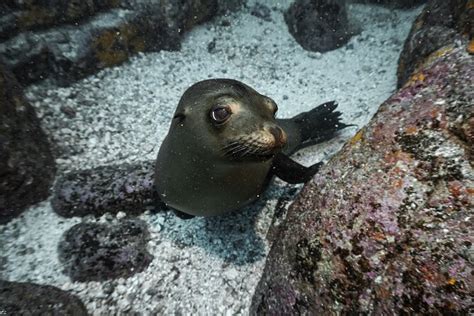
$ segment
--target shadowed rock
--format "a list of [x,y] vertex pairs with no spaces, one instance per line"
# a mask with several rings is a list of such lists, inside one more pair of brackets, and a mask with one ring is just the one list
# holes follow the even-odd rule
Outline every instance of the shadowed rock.
[[290,209],[286,220],[270,252],[264,272],[253,299],[251,314],[316,315],[362,313],[375,314],[468,314],[472,303],[473,271],[472,233],[474,229],[474,172],[473,167],[474,129],[474,91],[471,86],[474,79],[474,60],[463,47],[440,54],[413,76],[411,81],[383,104],[375,116],[305,187]]
[[88,315],[87,311],[84,305],[77,297],[54,286],[42,285],[27,283],[11,282],[0,280],[0,315],[78,315],[76,316]]
[[340,47],[346,43],[352,35],[348,22],[345,0],[296,0],[290,7],[285,14],[285,20],[289,31],[300,45],[305,49],[310,51],[323,52],[329,51]]
[[146,246],[149,239],[149,233],[144,222],[139,220],[128,220],[115,225],[111,224],[81,223],[74,226],[65,233],[59,247],[59,254],[60,260],[65,264],[65,273],[70,276],[73,281],[98,281],[122,277],[128,277],[145,269],[154,257],[146,251]]
[[19,214],[27,207],[43,200],[47,197],[55,174],[55,162],[51,152],[50,145],[45,134],[42,130],[34,109],[24,98],[22,89],[14,77],[0,65],[0,224],[4,223]]
[[90,169],[70,172],[59,179],[55,185],[52,202],[52,206],[55,212],[62,216],[67,217],[91,215],[98,216],[102,215],[107,212],[112,213],[117,213],[121,211],[131,214],[139,214],[145,211],[147,207],[154,205],[156,193],[154,187],[154,161],[148,161],[135,164],[127,164],[106,166]]

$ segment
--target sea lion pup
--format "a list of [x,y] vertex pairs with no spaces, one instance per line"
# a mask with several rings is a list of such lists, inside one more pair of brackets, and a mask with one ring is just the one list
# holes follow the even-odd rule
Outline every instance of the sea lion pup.
[[159,197],[169,207],[177,211],[177,215],[206,216],[221,215],[237,209],[257,199],[262,193],[272,177],[276,176],[289,183],[300,183],[308,181],[318,170],[322,163],[318,163],[306,168],[288,157],[300,148],[329,139],[339,130],[347,126],[339,121],[340,112],[334,111],[337,106],[334,102],[325,103],[308,112],[302,113],[290,119],[276,119],[277,105],[272,99],[259,93],[250,87],[238,81],[229,79],[212,79],[198,82],[186,90],[179,102],[168,133],[158,153],[155,172],[155,183]]

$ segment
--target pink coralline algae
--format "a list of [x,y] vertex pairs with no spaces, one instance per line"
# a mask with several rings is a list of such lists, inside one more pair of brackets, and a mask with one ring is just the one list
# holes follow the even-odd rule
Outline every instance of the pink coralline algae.
[[357,134],[305,187],[291,208],[270,253],[264,273],[253,299],[251,313],[278,314],[312,314],[355,313],[394,314],[409,313],[443,314],[447,313],[468,314],[474,289],[472,240],[474,217],[474,175],[472,155],[474,141],[472,136],[474,109],[474,60],[464,49],[456,48],[439,56],[428,63],[400,90],[382,105],[370,123]]

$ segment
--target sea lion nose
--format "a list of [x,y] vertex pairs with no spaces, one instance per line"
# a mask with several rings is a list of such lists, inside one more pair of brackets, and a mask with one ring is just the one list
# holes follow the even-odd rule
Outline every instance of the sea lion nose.
[[272,135],[274,136],[276,143],[277,146],[282,147],[286,144],[287,140],[287,136],[285,132],[279,127],[271,127],[269,130]]

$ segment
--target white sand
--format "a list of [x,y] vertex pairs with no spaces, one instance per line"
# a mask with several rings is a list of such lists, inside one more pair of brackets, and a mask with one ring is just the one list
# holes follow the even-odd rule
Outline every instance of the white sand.
[[[291,116],[329,100],[338,100],[345,121],[363,126],[375,112],[378,107],[395,89],[397,60],[403,42],[418,11],[392,11],[379,7],[356,5],[350,7],[351,19],[361,24],[362,32],[350,41],[350,50],[345,47],[322,55],[303,50],[287,31],[281,11],[289,5],[287,0],[280,2],[272,12],[272,22],[267,22],[249,14],[249,10],[218,19],[194,30],[186,35],[181,51],[144,54],[119,67],[108,69],[66,88],[55,87],[47,83],[29,88],[27,95],[43,120],[43,126],[62,152],[58,162],[61,171],[121,162],[154,159],[181,94],[194,82],[207,78],[226,77],[240,80],[274,99],[279,105],[279,117]],[[93,314],[129,313],[133,311],[142,313],[229,314],[247,314],[252,295],[261,274],[269,247],[266,237],[278,198],[289,190],[287,185],[277,179],[266,194],[267,200],[236,214],[220,218],[182,221],[170,213],[153,214],[145,213],[140,217],[148,223],[152,238],[148,249],[155,257],[148,269],[129,278],[100,283],[73,283],[62,273],[56,250],[62,233],[82,219],[63,219],[55,214],[47,201],[30,209],[21,217],[0,228],[0,277],[15,281],[27,281],[55,285],[78,294]],[[331,157],[357,129],[350,128],[328,143],[309,148],[296,155],[298,161],[309,164]],[[60,106],[69,106],[77,111],[77,116],[70,120],[60,110]],[[210,55],[206,46],[215,38],[217,51]],[[224,18],[232,23],[228,28],[220,25]],[[265,1],[271,7],[274,1]]]

